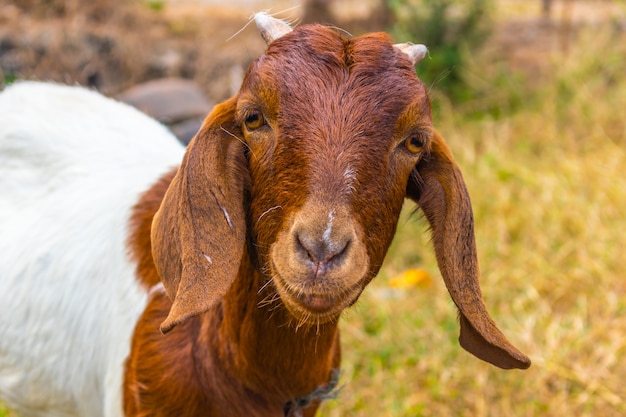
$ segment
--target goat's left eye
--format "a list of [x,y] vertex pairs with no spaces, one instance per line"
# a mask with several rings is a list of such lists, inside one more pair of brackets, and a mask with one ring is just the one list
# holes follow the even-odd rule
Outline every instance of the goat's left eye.
[[249,113],[246,117],[244,121],[245,127],[250,131],[258,129],[266,124],[263,114],[259,111],[256,110]]
[[405,139],[404,146],[409,152],[413,154],[417,154],[421,152],[424,146],[424,134],[417,132],[411,134]]

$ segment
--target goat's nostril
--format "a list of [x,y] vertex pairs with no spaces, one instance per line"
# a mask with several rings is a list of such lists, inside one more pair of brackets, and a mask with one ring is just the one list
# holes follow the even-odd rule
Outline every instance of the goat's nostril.
[[346,239],[342,241],[341,241],[340,245],[338,245],[335,251],[332,255],[328,260],[329,262],[334,260],[339,262],[348,251],[349,246],[351,242],[351,239]]
[[304,231],[300,231],[295,234],[295,248],[304,264],[310,262],[311,266],[315,266],[315,270],[324,269],[337,265],[342,261],[348,251],[351,241],[350,237],[346,236],[335,239],[321,238],[315,238],[311,236]]
[[295,242],[296,252],[302,256],[302,257],[307,259],[312,262],[315,262],[316,259],[314,255],[311,255],[313,251],[309,248],[310,244],[309,246],[304,243],[303,242],[300,236],[300,234],[296,234],[295,238]]

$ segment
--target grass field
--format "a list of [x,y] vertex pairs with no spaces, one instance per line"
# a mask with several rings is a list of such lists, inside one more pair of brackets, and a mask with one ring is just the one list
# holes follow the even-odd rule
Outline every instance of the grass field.
[[[532,358],[533,364],[528,371],[502,371],[473,357],[459,347],[455,307],[448,296],[437,269],[426,226],[408,207],[381,274],[342,320],[343,367],[339,397],[324,404],[322,417],[354,416],[472,416],[565,416],[618,417],[626,414],[626,246],[626,41],[609,22],[581,29],[566,49],[543,56],[541,78],[516,77],[502,78],[496,65],[485,65],[493,57],[477,56],[471,63],[467,75],[482,93],[478,101],[457,109],[438,97],[437,126],[449,143],[464,174],[473,202],[484,298],[493,317],[511,341]],[[432,284],[399,288],[389,286],[390,279],[410,268],[425,269],[433,278]],[[470,106],[501,109],[497,116],[475,115]],[[0,417],[14,416],[0,406]]]
[[[408,219],[402,224],[386,265],[355,310],[347,314],[343,323],[344,375],[345,386],[338,401],[326,404],[322,416],[625,416],[626,410],[626,270],[623,257],[626,251],[626,47],[607,26],[584,29],[566,54],[552,54],[543,80],[511,85],[509,93],[523,91],[515,110],[498,118],[483,116],[476,121],[443,106],[437,122],[462,167],[473,201],[484,298],[493,316],[510,339],[531,357],[534,365],[527,371],[501,371],[474,358],[458,346],[455,310],[440,278],[429,288],[390,289],[388,279],[408,268],[422,268],[439,277],[423,222]],[[494,75],[475,63],[476,82],[488,84]],[[493,97],[501,97],[503,107],[509,106],[506,91],[493,91]]]

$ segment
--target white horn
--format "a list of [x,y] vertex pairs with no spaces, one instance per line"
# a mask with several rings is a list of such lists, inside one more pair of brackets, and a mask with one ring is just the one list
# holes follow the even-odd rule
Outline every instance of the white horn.
[[414,66],[423,59],[426,55],[428,51],[427,47],[425,45],[419,44],[405,43],[400,44],[395,44],[394,47],[407,55],[413,64]]
[[262,37],[266,43],[268,45],[275,40],[292,31],[292,28],[285,22],[279,19],[277,19],[264,12],[259,12],[254,15],[254,19],[258,29]]

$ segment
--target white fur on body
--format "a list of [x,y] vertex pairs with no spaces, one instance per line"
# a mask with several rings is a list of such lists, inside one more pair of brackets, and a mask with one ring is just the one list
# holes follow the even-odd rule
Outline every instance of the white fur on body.
[[184,149],[164,127],[134,109],[82,88],[23,81],[0,92],[0,398],[23,416],[60,416],[105,417],[122,415],[122,387],[124,362],[130,351],[130,341],[135,324],[146,304],[147,296],[136,281],[134,264],[130,261],[126,247],[129,213],[143,191],[181,161]]

